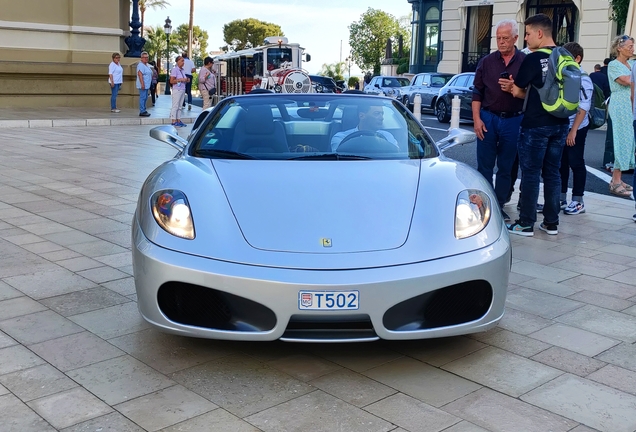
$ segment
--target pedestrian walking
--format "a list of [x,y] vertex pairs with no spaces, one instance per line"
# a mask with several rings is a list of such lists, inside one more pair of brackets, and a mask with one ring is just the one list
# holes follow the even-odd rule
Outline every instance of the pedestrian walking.
[[532,52],[526,56],[516,77],[513,84],[504,86],[504,90],[512,91],[513,95],[521,99],[526,99],[526,108],[521,125],[518,147],[519,159],[522,176],[522,186],[519,218],[507,228],[511,234],[526,236],[534,236],[534,225],[537,219],[537,204],[541,175],[544,181],[544,203],[543,214],[544,220],[538,227],[552,236],[558,234],[559,213],[561,182],[559,168],[569,124],[569,119],[554,116],[544,109],[537,88],[543,87],[544,71],[547,71],[549,54],[537,50],[541,48],[553,48],[557,45],[553,41],[551,20],[546,14],[538,14],[525,19],[525,41]]
[[141,53],[140,61],[137,66],[137,75],[136,86],[139,91],[139,116],[144,117],[149,117],[150,113],[147,112],[146,105],[152,81],[152,68],[148,65],[149,55],[146,51]]
[[[189,81],[186,83],[185,92],[187,98],[188,110],[191,110],[192,106],[192,81],[193,75],[196,71],[195,65],[188,57],[187,53],[183,52],[182,56],[184,60],[184,64],[183,68]],[[186,102],[184,98],[183,106],[184,108]]]
[[481,59],[475,73],[472,103],[474,130],[477,136],[477,160],[478,170],[492,186],[495,163],[497,167],[494,188],[503,218],[508,223],[511,217],[502,209],[508,200],[511,187],[511,173],[517,153],[517,143],[521,121],[523,117],[523,100],[514,97],[509,91],[503,91],[503,86],[509,85],[509,79],[517,76],[522,62],[526,56],[515,47],[518,37],[518,24],[515,20],[505,19],[496,24],[497,50]]
[[171,125],[177,127],[183,127],[187,126],[180,120],[180,109],[185,97],[186,84],[189,80],[183,68],[184,66],[184,57],[178,56],[175,61],[176,65],[170,72],[170,83],[172,86],[172,92]]
[[631,98],[631,81],[633,61],[629,60],[634,54],[634,39],[627,35],[616,37],[611,46],[611,53],[617,57],[608,64],[608,77],[612,94],[611,100],[608,109],[613,125],[614,163],[612,174],[612,179],[609,186],[610,194],[629,199],[634,188],[621,180],[622,171],[634,169],[635,163],[634,151],[636,146],[633,125],[633,106]]
[[208,56],[204,60],[204,64],[199,71],[198,78],[198,87],[200,91],[203,102],[203,108],[204,110],[212,106],[212,97],[215,92],[216,83],[216,79],[212,71],[213,62],[212,58]]
[[111,112],[115,113],[119,113],[120,111],[117,107],[116,101],[118,93],[120,89],[123,82],[123,69],[120,64],[121,54],[117,52],[112,54],[112,60],[109,66],[109,82],[111,89],[111,98],[110,100]]
[[150,91],[153,107],[156,103],[156,98],[158,97],[157,92],[158,77],[158,73],[155,61],[152,61],[148,63],[151,66],[152,70],[152,77]]
[[[583,197],[585,188],[587,171],[584,156],[585,145],[589,124],[588,113],[591,107],[594,90],[594,85],[590,77],[582,72],[578,111],[569,118],[569,130],[566,140],[566,145],[563,150],[560,169],[561,177],[561,187],[560,206],[565,215],[575,215],[586,212]],[[583,48],[577,42],[568,42],[564,46],[572,55],[577,63],[581,64],[584,54]],[[570,168],[573,174],[571,203],[567,204],[567,194]]]

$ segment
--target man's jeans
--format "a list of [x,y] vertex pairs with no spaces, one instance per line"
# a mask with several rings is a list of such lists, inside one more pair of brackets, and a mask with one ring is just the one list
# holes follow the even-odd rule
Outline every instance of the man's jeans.
[[146,112],[146,104],[149,92],[149,89],[139,89],[139,109],[140,114]]
[[114,84],[114,85],[111,89],[111,110],[113,110],[117,108],[116,103],[116,99],[121,86],[121,84]]
[[544,204],[543,215],[545,224],[559,224],[561,178],[559,168],[566,137],[569,128],[569,124],[550,126],[542,126],[534,128],[522,128],[518,143],[519,160],[522,173],[522,191],[520,199],[521,208],[519,218],[521,226],[533,226],[537,219],[536,214],[536,206],[539,194],[540,178],[543,177],[544,185]]
[[[186,84],[185,94],[187,95],[187,102],[190,106],[192,103],[192,80],[193,76],[191,75],[187,75],[186,73],[186,77],[190,79],[189,80]],[[183,106],[185,106],[185,99],[184,102]]]
[[523,115],[507,118],[503,118],[481,109],[480,116],[487,130],[484,134],[484,141],[477,139],[477,158],[478,170],[492,186],[493,172],[496,160],[497,171],[494,189],[501,208],[508,199],[511,188],[511,173],[517,152],[517,142],[519,137],[520,125]]

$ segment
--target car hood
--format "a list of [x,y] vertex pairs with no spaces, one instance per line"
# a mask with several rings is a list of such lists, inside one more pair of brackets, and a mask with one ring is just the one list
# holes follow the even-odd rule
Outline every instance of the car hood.
[[330,163],[314,161],[253,161],[244,165],[250,169],[237,169],[237,163],[214,161],[214,167],[233,213],[246,241],[254,248],[270,251],[304,253],[344,253],[378,251],[398,248],[405,243],[408,236],[416,200],[420,166],[419,161],[337,161]]
[[[504,230],[499,212],[494,212],[490,222],[484,230],[474,236],[459,240],[454,235],[455,209],[458,193],[468,188],[480,189],[489,195],[491,202],[497,203],[492,188],[481,174],[464,164],[440,158],[406,161],[297,161],[207,160],[184,156],[163,164],[150,175],[141,189],[135,219],[149,241],[164,248],[186,254],[234,263],[281,268],[308,269],[358,269],[390,266],[434,260],[483,248],[486,260],[489,245],[496,241]],[[150,204],[153,193],[168,189],[184,191],[190,204],[195,230],[195,239],[189,240],[173,236],[162,229],[153,218]],[[331,245],[324,245],[323,239],[330,239]]]

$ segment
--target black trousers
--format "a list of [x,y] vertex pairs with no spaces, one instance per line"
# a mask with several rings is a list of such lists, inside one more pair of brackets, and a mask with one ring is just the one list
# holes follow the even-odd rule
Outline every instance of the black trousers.
[[583,197],[584,193],[587,172],[584,157],[585,143],[588,131],[588,126],[578,130],[577,133],[574,146],[565,146],[562,155],[560,168],[561,180],[561,193],[566,193],[568,188],[569,174],[571,168],[573,176],[572,196]]

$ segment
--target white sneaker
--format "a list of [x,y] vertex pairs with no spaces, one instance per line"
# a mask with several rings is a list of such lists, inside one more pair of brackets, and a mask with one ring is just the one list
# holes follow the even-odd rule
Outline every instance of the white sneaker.
[[111,112],[116,113],[118,113],[122,110],[116,109],[112,109]]
[[574,215],[582,213],[585,213],[585,208],[584,203],[576,201],[571,201],[568,206],[563,210],[564,214],[570,215]]

